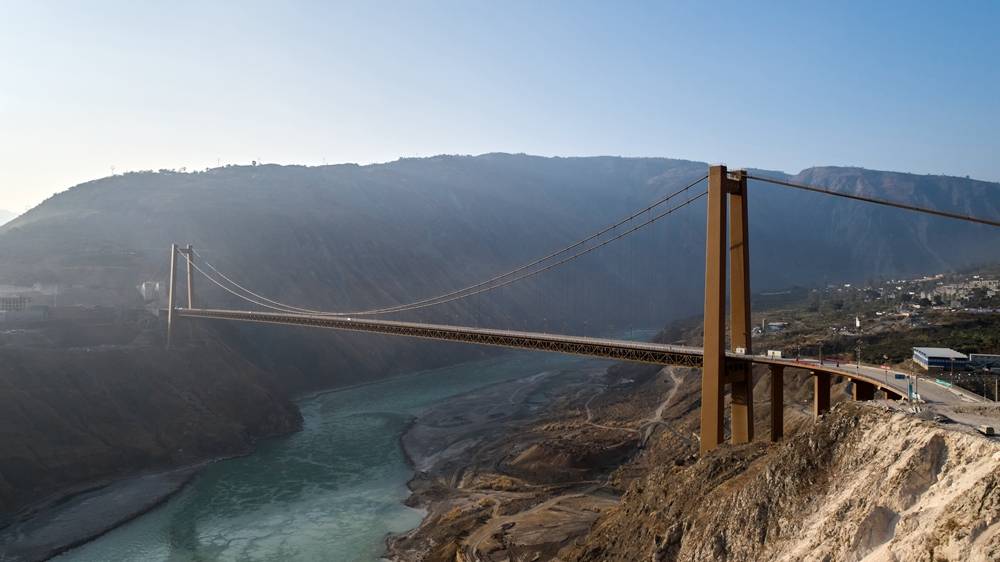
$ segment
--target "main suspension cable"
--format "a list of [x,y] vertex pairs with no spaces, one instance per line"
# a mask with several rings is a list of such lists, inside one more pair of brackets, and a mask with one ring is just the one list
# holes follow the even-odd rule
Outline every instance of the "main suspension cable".
[[[481,288],[473,292],[455,296],[445,300],[427,303],[417,306],[413,306],[400,311],[405,311],[435,306],[497,289],[521,280],[529,278],[569,262],[622,238],[661,219],[707,195],[707,190],[689,199],[614,237],[580,251],[557,262],[548,265],[543,268],[531,271],[505,281],[499,284]],[[364,314],[353,313],[349,315],[360,316]]]
[[870,203],[898,208],[922,213],[970,222],[992,226],[1000,228],[1000,221],[923,207],[884,199],[845,193],[825,188],[791,181],[753,175],[747,175],[748,179],[756,180],[784,186]]
[[290,313],[302,314],[302,311],[289,310],[285,308],[270,305],[239,293],[219,281],[203,270],[193,261],[189,263],[193,269],[200,273],[211,282],[233,295],[248,302],[262,307],[281,312]]
[[194,254],[209,268],[223,279],[234,286],[255,298],[278,306],[276,307],[268,307],[277,310],[281,310],[287,312],[296,312],[314,314],[326,314],[322,311],[319,311],[297,307],[279,302],[260,295],[241,285],[220,271],[195,250],[193,250]]
[[[527,272],[498,284],[480,288],[476,291],[465,294],[454,295],[444,300],[413,305],[404,310],[411,310],[435,306],[494,290],[531,277],[552,269],[594,251],[635,232],[689,205],[706,195],[705,191],[651,218],[596,245],[589,247],[559,261],[548,265],[543,268]],[[302,312],[277,307],[239,293],[221,283],[192,262],[192,267],[211,281],[231,294],[253,304],[281,312],[301,314]],[[364,316],[366,311],[361,312],[325,313],[315,314],[319,316]]]
[[283,311],[332,316],[362,316],[384,314],[406,311],[451,301],[475,294],[479,294],[479,289],[522,272],[579,247],[591,241],[686,192],[706,179],[706,175],[667,195],[611,225],[572,244],[514,269],[467,287],[436,296],[394,306],[349,312],[322,311],[293,306],[273,300],[256,293],[234,281],[216,268],[195,250],[195,255],[203,260],[208,267],[226,281],[255,299],[272,304],[269,308]]

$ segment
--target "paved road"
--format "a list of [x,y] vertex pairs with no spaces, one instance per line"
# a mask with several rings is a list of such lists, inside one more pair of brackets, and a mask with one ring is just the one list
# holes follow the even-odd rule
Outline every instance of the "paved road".
[[[856,364],[839,363],[829,360],[823,360],[822,367],[824,371],[851,377],[862,377],[881,386],[888,387],[904,397],[908,396],[909,378],[896,379],[894,373],[916,374],[917,378],[915,390],[927,404],[980,404],[985,402],[983,398],[958,387],[947,387],[936,383],[934,378],[929,378],[918,373],[890,370],[878,366],[862,364],[859,369]],[[785,365],[789,368],[815,369],[820,367],[820,363],[817,359],[783,360],[771,360],[759,356],[754,358],[755,362]]]

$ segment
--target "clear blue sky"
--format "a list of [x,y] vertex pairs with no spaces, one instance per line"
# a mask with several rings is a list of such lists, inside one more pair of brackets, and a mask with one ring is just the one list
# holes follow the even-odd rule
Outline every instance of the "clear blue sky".
[[0,1],[0,207],[20,211],[73,184],[125,170],[211,166],[252,161],[307,164],[390,161],[402,156],[503,151],[553,155],[632,155],[677,157],[793,171],[813,165],[832,164],[1000,179],[1000,2],[478,2],[62,2]]

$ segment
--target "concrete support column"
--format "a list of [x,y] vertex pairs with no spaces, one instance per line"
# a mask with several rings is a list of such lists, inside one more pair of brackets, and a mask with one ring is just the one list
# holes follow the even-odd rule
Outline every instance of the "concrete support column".
[[[732,349],[742,348],[747,355],[752,354],[751,342],[748,225],[746,171],[734,172],[735,178],[726,180],[728,194],[729,226],[730,304],[731,313],[730,324],[730,337]],[[751,363],[741,362],[731,368],[731,414],[732,442],[736,444],[752,442],[754,436],[753,417],[753,385]]]
[[770,382],[771,388],[770,393],[771,415],[771,442],[778,442],[783,436],[783,371],[784,367],[779,365],[770,365]]
[[873,400],[876,389],[875,385],[868,382],[857,380],[852,380],[852,396],[855,401],[864,401]]
[[701,405],[700,451],[704,453],[712,450],[723,441],[723,379],[725,375],[725,327],[726,239],[725,235],[727,223],[726,192],[727,171],[725,166],[713,166],[709,169],[707,207],[706,258],[704,320],[704,330]]
[[814,415],[818,416],[830,410],[831,384],[831,375],[826,372],[818,371],[812,373],[814,378]]

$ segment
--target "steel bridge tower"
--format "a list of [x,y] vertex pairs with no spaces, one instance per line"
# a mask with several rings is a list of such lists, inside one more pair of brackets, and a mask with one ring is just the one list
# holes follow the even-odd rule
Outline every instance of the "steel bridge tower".
[[729,383],[731,390],[731,437],[733,443],[747,443],[753,440],[753,387],[750,361],[726,361],[726,303],[727,259],[729,264],[730,332],[729,342],[733,352],[751,355],[748,218],[747,205],[747,174],[743,170],[728,172],[726,166],[716,165],[709,168],[707,210],[705,295],[700,449],[702,453],[712,450],[724,440],[724,386]]

